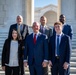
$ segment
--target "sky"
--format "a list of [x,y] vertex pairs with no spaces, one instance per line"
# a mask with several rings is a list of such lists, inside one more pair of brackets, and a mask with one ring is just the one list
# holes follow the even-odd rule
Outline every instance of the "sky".
[[57,3],[58,0],[34,0],[34,3],[35,7],[41,7],[51,4],[57,5],[58,1]]

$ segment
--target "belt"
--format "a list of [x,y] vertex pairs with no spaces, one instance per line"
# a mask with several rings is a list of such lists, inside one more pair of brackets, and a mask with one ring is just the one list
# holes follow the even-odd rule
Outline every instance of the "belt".
[[59,59],[59,56],[56,56],[56,59]]

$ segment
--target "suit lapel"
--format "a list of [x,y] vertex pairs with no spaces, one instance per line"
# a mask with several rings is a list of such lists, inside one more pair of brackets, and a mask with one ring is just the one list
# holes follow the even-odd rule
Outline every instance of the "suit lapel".
[[45,27],[45,33],[46,35],[49,34],[47,29]]
[[65,33],[67,33],[67,29],[68,31],[67,26],[68,25],[64,25],[63,28],[62,32]]
[[40,26],[40,30],[39,30],[42,34],[41,24]]
[[51,42],[52,40],[52,46],[54,55],[55,55],[56,43],[56,35],[53,35]]
[[15,27],[18,31],[18,27],[16,23]]
[[[53,40],[54,49],[55,51],[56,45],[56,38],[55,34]],[[54,52],[54,53],[55,53],[56,52]]]
[[64,42],[63,38],[64,34],[61,35],[60,45],[59,46],[63,43],[61,42]]
[[36,44],[40,41],[40,37],[41,33],[39,33],[37,39],[36,40]]
[[25,27],[24,23],[22,29],[21,34],[23,34]]
[[33,34],[32,32],[30,39],[29,39],[32,44],[34,45],[34,41]]

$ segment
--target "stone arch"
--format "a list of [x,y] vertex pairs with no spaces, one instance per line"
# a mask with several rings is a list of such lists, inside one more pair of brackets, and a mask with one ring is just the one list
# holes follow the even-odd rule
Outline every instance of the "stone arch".
[[[43,15],[47,17],[47,19],[49,19],[51,17],[47,15],[49,14],[49,15],[53,14],[51,15],[56,15],[56,20],[54,16],[54,21],[57,21],[57,6],[51,4],[49,5],[48,5],[44,7],[40,8],[36,8],[35,13],[35,18],[34,16],[35,19],[34,20],[38,22],[40,22],[40,17]],[[51,25],[52,26],[54,22],[52,20],[50,24],[50,20],[47,24],[48,24],[49,27]],[[49,18],[48,18],[48,17],[49,17]]]
[[53,11],[57,13],[57,6],[50,4],[50,5],[43,7],[41,10],[42,13],[40,14],[42,15],[49,11]]
[[57,20],[57,13],[53,11],[46,11],[48,12],[44,13],[44,17],[45,15],[47,19],[47,25],[49,26],[53,26],[53,25]]

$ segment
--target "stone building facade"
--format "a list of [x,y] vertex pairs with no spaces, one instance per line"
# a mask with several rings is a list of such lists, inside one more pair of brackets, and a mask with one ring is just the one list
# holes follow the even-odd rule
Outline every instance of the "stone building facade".
[[35,8],[34,21],[40,22],[40,17],[43,16],[41,15],[46,16],[47,20],[47,25],[49,26],[53,26],[54,22],[58,21],[57,20],[57,9],[58,7],[54,5],[51,4],[43,7],[39,7]]

